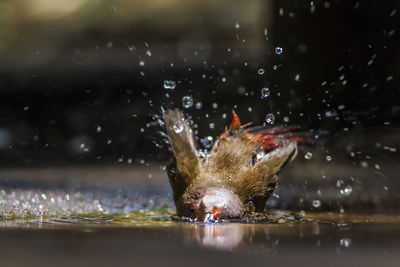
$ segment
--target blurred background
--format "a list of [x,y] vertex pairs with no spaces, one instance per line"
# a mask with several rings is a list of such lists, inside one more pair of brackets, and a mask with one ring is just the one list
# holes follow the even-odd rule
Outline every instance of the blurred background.
[[289,197],[296,195],[312,200],[322,196],[334,199],[356,195],[352,205],[362,199],[366,202],[396,204],[400,197],[400,184],[397,180],[400,143],[400,91],[399,14],[400,2],[395,0],[377,1],[332,0],[328,1],[277,0],[215,1],[150,0],[146,1],[116,0],[0,0],[0,165],[3,169],[72,166],[117,166],[138,165],[158,170],[170,157],[162,126],[162,109],[181,108],[191,119],[201,148],[207,148],[231,120],[231,109],[235,108],[242,121],[278,125],[299,125],[312,131],[316,138],[315,148],[305,148],[282,181],[289,199],[286,204],[279,202],[279,194],[270,204],[288,208],[299,202]]

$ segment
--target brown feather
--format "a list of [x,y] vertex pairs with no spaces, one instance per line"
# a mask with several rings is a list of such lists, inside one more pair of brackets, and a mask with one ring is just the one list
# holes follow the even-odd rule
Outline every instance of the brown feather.
[[[167,110],[165,117],[165,121],[173,155],[173,160],[168,167],[168,173],[173,192],[178,216],[189,216],[208,212],[215,207],[204,207],[202,200],[209,193],[209,200],[211,195],[216,199],[219,194],[232,198],[223,205],[232,206],[222,210],[227,218],[243,214],[241,210],[234,212],[233,207],[244,207],[249,211],[254,210],[263,211],[267,199],[277,186],[277,176],[283,167],[297,155],[297,140],[285,132],[285,138],[274,137],[274,147],[264,147],[264,140],[269,138],[266,131],[254,139],[254,134],[247,130],[239,127],[240,123],[239,117],[235,117],[235,127],[231,127],[222,134],[206,157],[201,159],[197,157],[192,133],[189,125],[180,111],[176,110]],[[201,207],[202,213],[196,212]],[[223,190],[229,190],[230,194]]]

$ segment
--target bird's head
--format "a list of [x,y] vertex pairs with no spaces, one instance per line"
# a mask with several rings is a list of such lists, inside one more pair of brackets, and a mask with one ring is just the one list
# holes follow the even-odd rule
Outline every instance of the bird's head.
[[192,200],[192,208],[194,211],[194,216],[199,220],[206,222],[214,221],[220,219],[230,219],[239,218],[243,215],[244,211],[244,206],[238,195],[234,193],[230,190],[220,187],[209,187],[207,188],[202,188],[195,190],[195,195]]

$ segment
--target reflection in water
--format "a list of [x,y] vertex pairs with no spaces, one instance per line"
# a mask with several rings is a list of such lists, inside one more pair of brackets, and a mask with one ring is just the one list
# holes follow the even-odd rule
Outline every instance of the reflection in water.
[[[307,264],[307,266],[397,266],[400,259],[398,251],[400,244],[400,229],[397,217],[397,223],[350,223],[345,226],[334,223],[321,223],[311,222],[275,224],[268,223],[252,224],[231,223],[227,224],[202,224],[167,221],[161,224],[136,227],[137,223],[132,223],[132,217],[128,219],[120,216],[118,220],[123,220],[124,225],[109,223],[100,225],[92,223],[103,221],[98,219],[89,223],[81,219],[78,224],[62,222],[62,224],[44,222],[40,224],[22,224],[15,228],[0,227],[0,253],[2,266],[79,266],[90,261],[86,266],[113,266],[117,258],[119,265],[136,266],[225,266],[301,266]],[[319,224],[318,229],[313,224]],[[15,255],[24,255],[16,258]],[[114,217],[110,216],[107,221]]]
[[223,249],[231,249],[236,247],[242,242],[245,232],[245,228],[237,224],[206,224],[202,225],[194,224],[191,228],[191,234],[188,235],[189,238],[193,238],[195,242],[201,246],[210,248]]

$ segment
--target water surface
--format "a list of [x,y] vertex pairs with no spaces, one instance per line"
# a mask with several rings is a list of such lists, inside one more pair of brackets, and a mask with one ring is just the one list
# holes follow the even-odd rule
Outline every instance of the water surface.
[[143,173],[117,172],[70,170],[62,172],[66,177],[74,173],[74,178],[63,179],[59,171],[15,172],[1,175],[0,202],[0,249],[1,266],[103,266],[120,265],[137,266],[150,265],[166,266],[263,265],[280,266],[284,265],[335,266],[398,266],[400,241],[400,216],[398,212],[384,210],[371,212],[337,211],[331,212],[318,209],[314,211],[271,209],[265,214],[257,214],[242,221],[222,222],[215,224],[189,223],[175,216],[169,188],[163,176],[143,179]]

